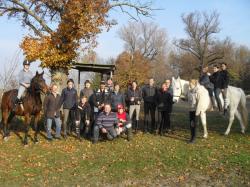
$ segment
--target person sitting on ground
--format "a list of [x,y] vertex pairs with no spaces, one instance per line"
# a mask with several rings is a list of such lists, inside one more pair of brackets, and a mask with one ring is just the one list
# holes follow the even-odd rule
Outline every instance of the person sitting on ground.
[[122,133],[125,132],[127,135],[127,139],[129,142],[132,138],[132,126],[131,121],[128,114],[126,113],[123,105],[119,104],[117,107],[118,112],[117,113],[118,122],[116,127],[116,131],[118,136]]
[[94,125],[94,130],[93,143],[97,143],[99,139],[100,132],[106,136],[108,140],[112,140],[117,137],[117,132],[116,134],[115,126],[118,122],[117,116],[116,113],[112,112],[111,111],[111,105],[108,103],[104,105],[104,111],[100,113],[99,114],[97,117],[95,127]]
[[91,122],[90,124],[91,116],[91,108],[89,102],[88,104],[87,96],[83,96],[80,98],[80,102],[78,104],[76,111],[76,132],[78,139],[81,139],[81,137],[80,135],[82,130],[84,130],[84,137],[87,138],[90,136],[91,126],[90,128]]
[[213,109],[216,108],[216,103],[215,98],[213,93],[214,87],[213,82],[212,84],[209,77],[210,75],[208,71],[208,66],[204,66],[202,70],[202,74],[199,80],[199,83],[205,87],[208,91],[210,97],[210,101],[211,99]]
[[45,97],[43,105],[44,113],[46,121],[47,139],[50,141],[54,140],[53,139],[51,132],[52,122],[52,120],[54,120],[56,125],[56,132],[55,139],[61,139],[61,125],[60,112],[57,106],[59,106],[58,105],[60,101],[60,95],[56,92],[58,92],[58,88],[56,84],[53,84],[51,87],[51,93],[50,93]]

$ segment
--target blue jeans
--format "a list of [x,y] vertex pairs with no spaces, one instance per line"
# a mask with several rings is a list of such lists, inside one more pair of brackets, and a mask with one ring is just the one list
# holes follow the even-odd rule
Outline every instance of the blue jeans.
[[[108,140],[112,140],[117,137],[117,135],[116,131],[114,127],[111,127],[105,130],[107,130],[107,138]],[[96,124],[94,127],[94,134],[93,139],[96,143],[99,139],[100,131],[100,129]]]
[[52,118],[48,118],[47,121],[47,136],[48,138],[52,138],[51,132],[52,122],[52,121],[54,119],[55,120],[56,128],[56,133],[55,137],[59,137],[61,136],[60,132],[61,134],[61,121],[59,117],[57,118],[53,118],[53,119]]

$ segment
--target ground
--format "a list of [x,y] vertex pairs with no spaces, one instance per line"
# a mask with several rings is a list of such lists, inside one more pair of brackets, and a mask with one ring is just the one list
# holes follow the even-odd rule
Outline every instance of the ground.
[[[223,133],[226,129],[227,120],[216,113],[210,113],[208,119],[208,129],[209,135],[208,139],[202,139],[202,128],[199,126],[199,136],[196,143],[192,145],[186,143],[189,137],[187,105],[179,104],[174,107],[172,118],[173,133],[167,136],[162,137],[149,134],[138,133],[130,143],[123,138],[120,138],[112,142],[103,142],[93,145],[87,141],[79,142],[74,137],[70,137],[67,141],[63,141],[46,142],[44,131],[39,137],[40,141],[39,144],[34,144],[31,140],[28,147],[24,148],[20,138],[24,136],[22,131],[13,129],[10,138],[8,142],[0,141],[0,186],[106,186],[197,186],[250,186],[250,137],[249,128],[244,136],[241,134],[238,122],[234,122],[230,136],[224,136]],[[31,138],[34,132],[31,132]]]

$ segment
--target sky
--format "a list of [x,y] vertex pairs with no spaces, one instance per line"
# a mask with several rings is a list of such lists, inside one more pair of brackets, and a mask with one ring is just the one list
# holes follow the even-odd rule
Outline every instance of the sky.
[[[230,37],[232,41],[239,45],[245,45],[250,48],[250,0],[180,0],[153,0],[153,6],[162,10],[153,11],[153,18],[142,18],[143,21],[154,22],[166,30],[170,44],[173,39],[185,38],[184,25],[181,19],[181,15],[195,11],[205,11],[209,12],[215,10],[220,14],[220,24],[221,32],[216,36],[220,39],[223,39],[227,37]],[[21,70],[23,57],[19,45],[23,37],[27,35],[29,31],[21,26],[17,19],[8,19],[5,17],[0,17],[0,23],[1,27],[0,32],[0,74],[12,59],[17,57],[21,60],[16,71]],[[125,15],[118,11],[112,11],[110,16],[117,20],[118,24],[112,27],[109,32],[104,32],[99,35],[97,40],[98,42],[98,46],[95,50],[102,59],[107,59],[110,57],[117,57],[123,50],[124,44],[122,40],[120,40],[117,33],[120,28],[125,25],[131,20]],[[39,63],[32,64],[32,69],[42,71],[38,67]]]

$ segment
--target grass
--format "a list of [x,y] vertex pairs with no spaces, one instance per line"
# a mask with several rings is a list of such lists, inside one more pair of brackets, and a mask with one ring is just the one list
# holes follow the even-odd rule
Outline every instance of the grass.
[[[172,117],[172,124],[174,128],[174,133],[163,137],[147,134],[138,133],[131,142],[127,142],[125,139],[121,138],[111,142],[103,142],[93,145],[87,141],[79,142],[74,137],[70,137],[67,141],[61,141],[47,142],[44,136],[39,135],[40,143],[35,145],[31,140],[28,147],[24,148],[19,137],[12,130],[11,137],[8,142],[0,141],[0,186],[103,186],[108,185],[119,186],[150,186],[154,185],[179,186],[246,186],[250,186],[250,138],[249,129],[246,135],[241,135],[238,123],[234,123],[230,135],[226,137],[222,135],[226,128],[227,120],[215,113],[209,114],[208,123],[209,139],[202,139],[202,128],[199,127],[200,131],[196,144],[190,145],[185,142],[189,139],[188,118],[187,112],[184,105],[179,105],[175,107]],[[23,132],[16,131],[16,133],[23,136]]]

